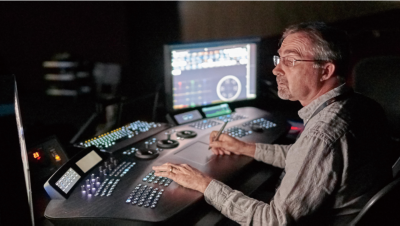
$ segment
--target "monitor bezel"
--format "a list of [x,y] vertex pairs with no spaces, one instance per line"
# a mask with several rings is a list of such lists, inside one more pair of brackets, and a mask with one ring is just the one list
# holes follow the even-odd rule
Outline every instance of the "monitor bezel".
[[[219,105],[223,103],[228,103],[232,110],[234,111],[235,108],[240,107],[247,105],[254,105],[259,95],[259,89],[258,85],[259,75],[259,67],[260,49],[261,37],[249,37],[247,38],[228,39],[222,40],[211,40],[191,42],[181,43],[168,44],[164,45],[164,74],[165,96],[166,109],[169,114],[177,114],[182,113],[186,111],[197,110],[201,112],[201,108],[206,107]],[[172,68],[171,63],[171,56],[170,52],[173,50],[185,49],[190,48],[199,48],[212,47],[224,45],[247,44],[256,44],[255,62],[256,82],[256,97],[252,99],[247,99],[230,102],[224,102],[207,105],[192,107],[181,109],[173,109],[173,87],[172,80],[173,80],[171,72]]]

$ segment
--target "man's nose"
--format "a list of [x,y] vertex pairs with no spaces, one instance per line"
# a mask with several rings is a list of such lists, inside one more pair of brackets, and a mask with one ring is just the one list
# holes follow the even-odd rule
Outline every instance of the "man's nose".
[[272,73],[276,76],[284,74],[283,73],[282,69],[281,68],[281,64],[277,64],[273,70],[272,69]]

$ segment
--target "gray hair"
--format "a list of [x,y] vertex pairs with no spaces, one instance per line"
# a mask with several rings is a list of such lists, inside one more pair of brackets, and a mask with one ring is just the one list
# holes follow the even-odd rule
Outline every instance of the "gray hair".
[[348,38],[347,33],[343,31],[329,26],[322,22],[308,22],[295,25],[289,26],[284,32],[280,41],[280,45],[286,37],[291,34],[298,33],[302,33],[309,37],[313,45],[311,49],[314,55],[314,60],[316,60],[315,66],[320,67],[326,62],[331,62],[335,64],[336,68],[335,74],[342,79],[345,79],[348,74],[348,68],[350,57],[350,47]]

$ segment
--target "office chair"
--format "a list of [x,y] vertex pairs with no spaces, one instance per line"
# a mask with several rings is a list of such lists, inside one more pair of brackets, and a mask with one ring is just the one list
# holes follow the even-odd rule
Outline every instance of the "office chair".
[[[363,59],[355,66],[353,71],[354,85],[354,90],[375,100],[384,108],[389,125],[389,131],[391,138],[392,151],[391,156],[392,160],[391,165],[400,155],[400,88],[400,56],[379,56],[377,57],[372,57]],[[372,117],[371,120],[375,120]]]
[[400,177],[399,177],[387,185],[371,198],[354,220],[352,221],[351,225],[355,226],[372,225],[400,225],[400,212],[399,214],[400,206]]

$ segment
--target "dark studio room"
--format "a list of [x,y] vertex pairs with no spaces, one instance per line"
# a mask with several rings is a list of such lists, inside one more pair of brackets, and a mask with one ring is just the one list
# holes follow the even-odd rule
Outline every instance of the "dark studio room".
[[99,1],[41,1],[13,2],[0,2],[0,127],[3,181],[0,191],[0,225],[28,225],[47,226],[70,225],[219,225],[400,225],[400,176],[400,1],[196,1]]

